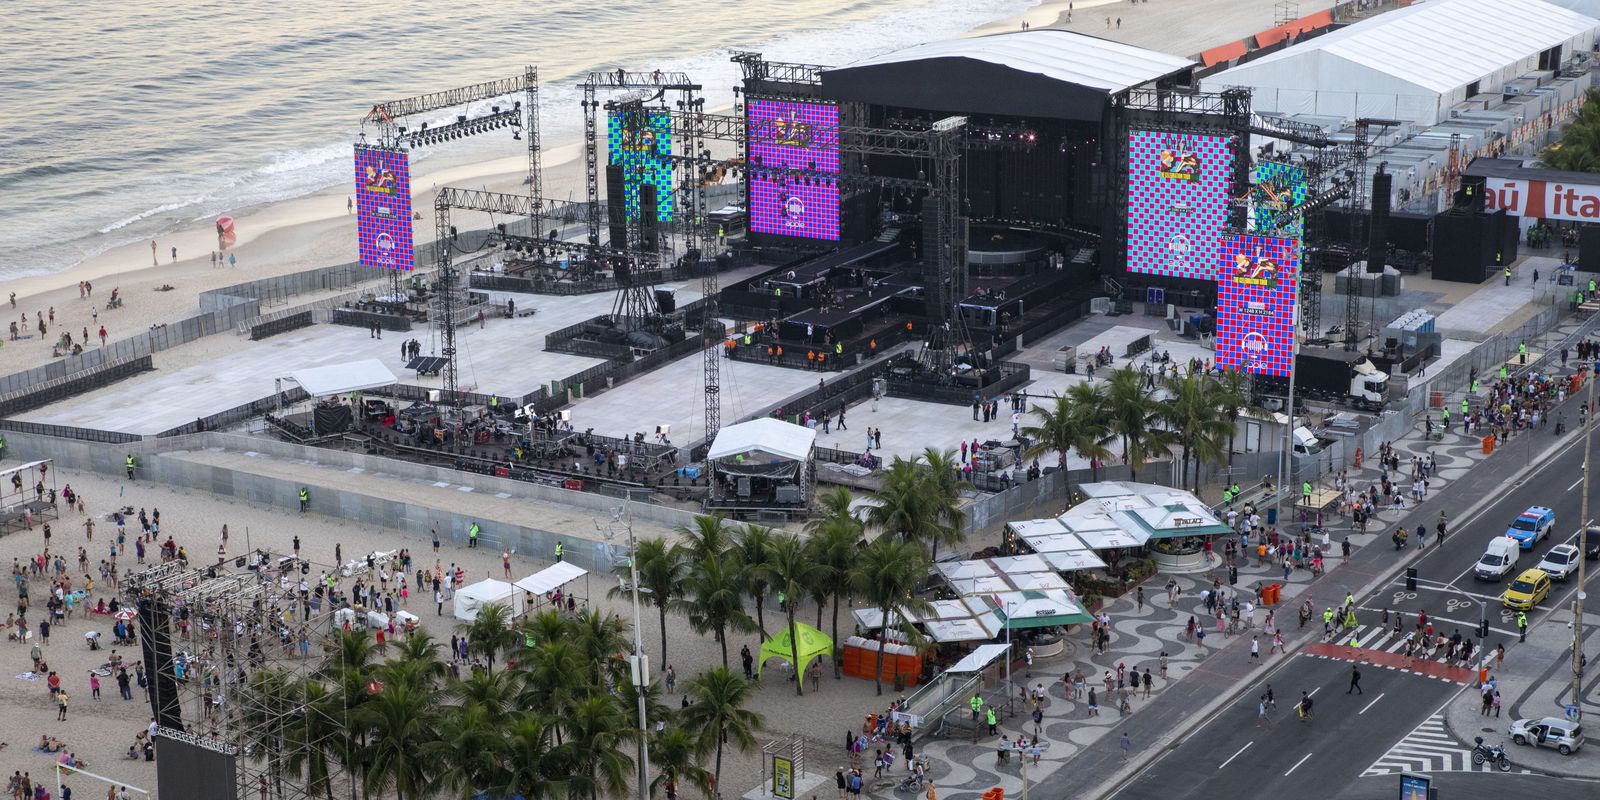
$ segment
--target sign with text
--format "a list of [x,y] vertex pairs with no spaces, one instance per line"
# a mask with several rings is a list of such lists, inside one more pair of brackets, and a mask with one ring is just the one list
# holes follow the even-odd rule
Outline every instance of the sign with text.
[[1489,177],[1486,181],[1486,208],[1491,211],[1503,209],[1512,216],[1582,222],[1600,222],[1600,185],[1581,185],[1533,180],[1525,180]]
[[1129,272],[1208,280],[1214,279],[1223,231],[1227,221],[1233,164],[1232,137],[1135,130],[1128,141],[1128,206],[1127,267]]
[[362,265],[389,269],[410,270],[415,267],[408,161],[408,155],[403,151],[357,146],[355,150],[355,169],[358,222],[358,255]]
[[1249,234],[1227,236],[1222,243],[1223,263],[1219,272],[1216,360],[1218,367],[1286,378],[1292,369],[1300,243],[1298,239]]

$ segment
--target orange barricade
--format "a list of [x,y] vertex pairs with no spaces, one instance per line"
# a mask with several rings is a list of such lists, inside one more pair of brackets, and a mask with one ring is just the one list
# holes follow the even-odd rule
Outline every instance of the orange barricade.
[[1486,455],[1492,454],[1495,448],[1495,436],[1491,434],[1484,437],[1482,441],[1482,453]]

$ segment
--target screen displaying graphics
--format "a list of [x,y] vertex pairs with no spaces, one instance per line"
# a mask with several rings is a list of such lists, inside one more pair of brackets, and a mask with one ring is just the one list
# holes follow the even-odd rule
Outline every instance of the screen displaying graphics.
[[411,270],[415,267],[411,202],[409,191],[408,157],[405,152],[357,146],[355,150],[355,171],[358,214],[358,250],[360,264],[388,269]]
[[1302,167],[1276,162],[1262,162],[1256,168],[1251,192],[1252,230],[1263,233],[1273,233],[1284,236],[1299,238],[1303,236],[1304,221],[1301,215],[1283,216],[1284,212],[1296,208],[1305,202],[1307,192],[1305,172]]
[[[645,110],[641,111],[613,111],[608,120],[609,163],[623,167],[624,183],[624,207],[629,220],[637,220],[640,214],[640,186],[648,183],[656,187],[658,221],[671,221],[673,217],[673,198],[672,189],[673,167],[669,157],[672,152],[671,118],[665,110]],[[625,124],[627,116],[636,118],[643,124]]]
[[1129,140],[1128,269],[1132,272],[1175,277],[1211,280],[1220,258],[1221,237],[1227,221],[1233,157],[1229,136],[1134,131]]
[[[750,170],[750,227],[753,232],[836,241],[840,236],[838,183],[826,175],[839,173],[838,106],[822,103],[753,98],[747,102]],[[791,169],[825,174],[792,174]]]
[[1286,378],[1292,368],[1295,316],[1298,291],[1300,244],[1298,239],[1251,234],[1228,235],[1221,242],[1222,264],[1216,276],[1219,284],[1216,342],[1216,363],[1221,367]]

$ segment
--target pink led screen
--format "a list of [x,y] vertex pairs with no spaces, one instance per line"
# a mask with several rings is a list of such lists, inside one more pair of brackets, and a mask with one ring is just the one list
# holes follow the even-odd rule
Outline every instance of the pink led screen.
[[1212,280],[1221,254],[1222,231],[1227,222],[1229,195],[1232,179],[1233,156],[1229,136],[1197,135],[1135,130],[1129,139],[1129,176],[1127,261],[1129,272],[1184,278]]
[[1215,347],[1216,363],[1221,367],[1286,378],[1291,372],[1299,270],[1300,244],[1298,239],[1249,234],[1227,236],[1221,242],[1221,267],[1216,275],[1218,282],[1218,311]]
[[[826,240],[839,240],[839,184],[828,175],[839,173],[838,106],[822,103],[753,98],[747,102],[750,164],[750,228],[754,232]],[[795,174],[790,170],[801,170],[809,174]]]

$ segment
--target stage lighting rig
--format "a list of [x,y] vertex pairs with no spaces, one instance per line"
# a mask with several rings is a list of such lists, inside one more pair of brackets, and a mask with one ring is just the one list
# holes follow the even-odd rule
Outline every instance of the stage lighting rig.
[[509,125],[518,133],[513,138],[520,140],[522,110],[520,101],[512,107],[504,108],[494,105],[488,114],[474,118],[464,114],[458,114],[454,123],[430,128],[425,122],[420,130],[413,132],[400,129],[402,138],[410,148],[429,145],[488,132]]

